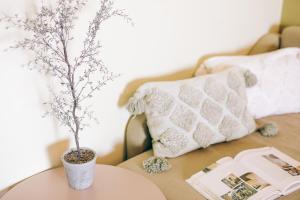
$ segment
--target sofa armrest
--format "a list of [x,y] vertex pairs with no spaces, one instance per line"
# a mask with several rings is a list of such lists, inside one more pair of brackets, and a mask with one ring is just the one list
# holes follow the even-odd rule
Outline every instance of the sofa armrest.
[[152,140],[147,127],[146,119],[145,115],[139,115],[135,117],[132,116],[129,120],[126,130],[126,159],[128,159],[137,155],[149,149],[151,149],[152,145]]
[[280,48],[280,34],[276,33],[272,33],[265,35],[259,39],[256,43],[252,48],[248,54],[250,55],[261,54],[259,53],[264,53],[276,50]]

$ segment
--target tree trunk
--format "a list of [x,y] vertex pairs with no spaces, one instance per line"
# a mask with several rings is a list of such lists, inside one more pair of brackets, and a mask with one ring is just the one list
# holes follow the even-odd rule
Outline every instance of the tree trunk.
[[73,85],[71,86],[73,101],[73,108],[72,112],[73,118],[75,125],[75,130],[74,134],[75,140],[77,151],[77,155],[78,159],[80,157],[80,153],[79,138],[78,136],[80,127],[78,119],[76,114],[76,110],[78,106],[77,101],[75,94],[74,86]]
[[75,131],[73,128],[73,134],[74,134],[77,151],[77,157],[80,158],[80,153],[79,138],[78,136],[80,128],[80,122],[79,122],[76,114],[76,110],[78,107],[78,103],[76,95],[74,80],[74,75],[75,71],[74,70],[74,66],[71,65],[68,58],[67,47],[65,41],[62,34],[61,39],[61,41],[63,46],[63,50],[64,58],[68,68],[68,71],[67,78],[70,85],[71,93],[73,101],[73,104],[72,115],[75,126]]
[[78,135],[78,130],[76,131],[77,133],[74,134],[76,146],[77,152],[77,157],[80,158],[80,151],[79,140]]

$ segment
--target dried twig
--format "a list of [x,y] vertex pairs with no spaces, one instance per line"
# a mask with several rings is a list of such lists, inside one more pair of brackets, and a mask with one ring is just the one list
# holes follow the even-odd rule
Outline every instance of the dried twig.
[[89,106],[85,106],[84,101],[90,98],[105,85],[110,81],[114,80],[116,76],[105,67],[99,54],[101,46],[99,41],[96,40],[96,36],[101,29],[103,22],[113,17],[118,16],[124,19],[128,22],[133,22],[124,11],[113,8],[113,2],[109,0],[101,0],[99,9],[94,18],[90,23],[84,40],[82,49],[77,57],[71,58],[69,51],[69,43],[73,40],[72,33],[74,26],[74,22],[78,17],[79,12],[86,4],[88,0],[58,0],[55,8],[51,8],[50,6],[42,5],[39,11],[33,19],[28,18],[24,19],[18,15],[10,16],[4,15],[0,17],[0,21],[8,24],[7,28],[19,28],[31,35],[25,38],[14,45],[10,48],[28,50],[33,52],[35,56],[33,60],[28,63],[29,68],[52,75],[61,86],[58,92],[52,92],[52,101],[46,103],[49,107],[49,113],[53,114],[56,118],[74,134],[78,156],[80,151],[79,138],[79,132],[89,125],[89,121],[95,118]]

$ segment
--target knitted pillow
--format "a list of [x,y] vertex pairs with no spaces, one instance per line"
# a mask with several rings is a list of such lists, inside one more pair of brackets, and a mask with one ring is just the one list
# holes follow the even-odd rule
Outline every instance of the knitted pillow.
[[300,91],[299,87],[300,83],[300,48],[285,48],[272,52],[250,56],[220,56],[211,58],[204,61],[200,69],[197,70],[196,75],[210,74],[224,70],[233,67],[238,67],[246,70],[250,70],[257,78],[257,84],[246,91],[248,102],[248,109],[251,115],[256,119],[268,116],[290,113],[295,113],[300,112]]
[[245,91],[245,85],[244,72],[239,69],[235,68],[216,74],[202,76],[184,80],[165,82],[157,82],[147,83],[140,87],[131,99],[129,100],[128,109],[133,115],[145,113],[149,130],[153,140],[153,150],[155,156],[166,157],[176,157],[183,154],[202,147],[204,148],[212,144],[220,142],[233,140],[244,136],[254,131],[257,126],[246,108],[247,102]]

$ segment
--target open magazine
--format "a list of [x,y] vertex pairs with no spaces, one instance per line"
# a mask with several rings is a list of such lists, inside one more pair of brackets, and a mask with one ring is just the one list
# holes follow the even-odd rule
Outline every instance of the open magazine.
[[272,147],[264,147],[266,148],[261,148],[246,150],[241,152],[233,158],[229,157],[225,157],[219,160],[215,163],[207,167],[186,180],[190,185],[208,199],[213,200],[270,200],[275,199],[283,195],[287,195],[300,188],[300,163],[287,155]]

